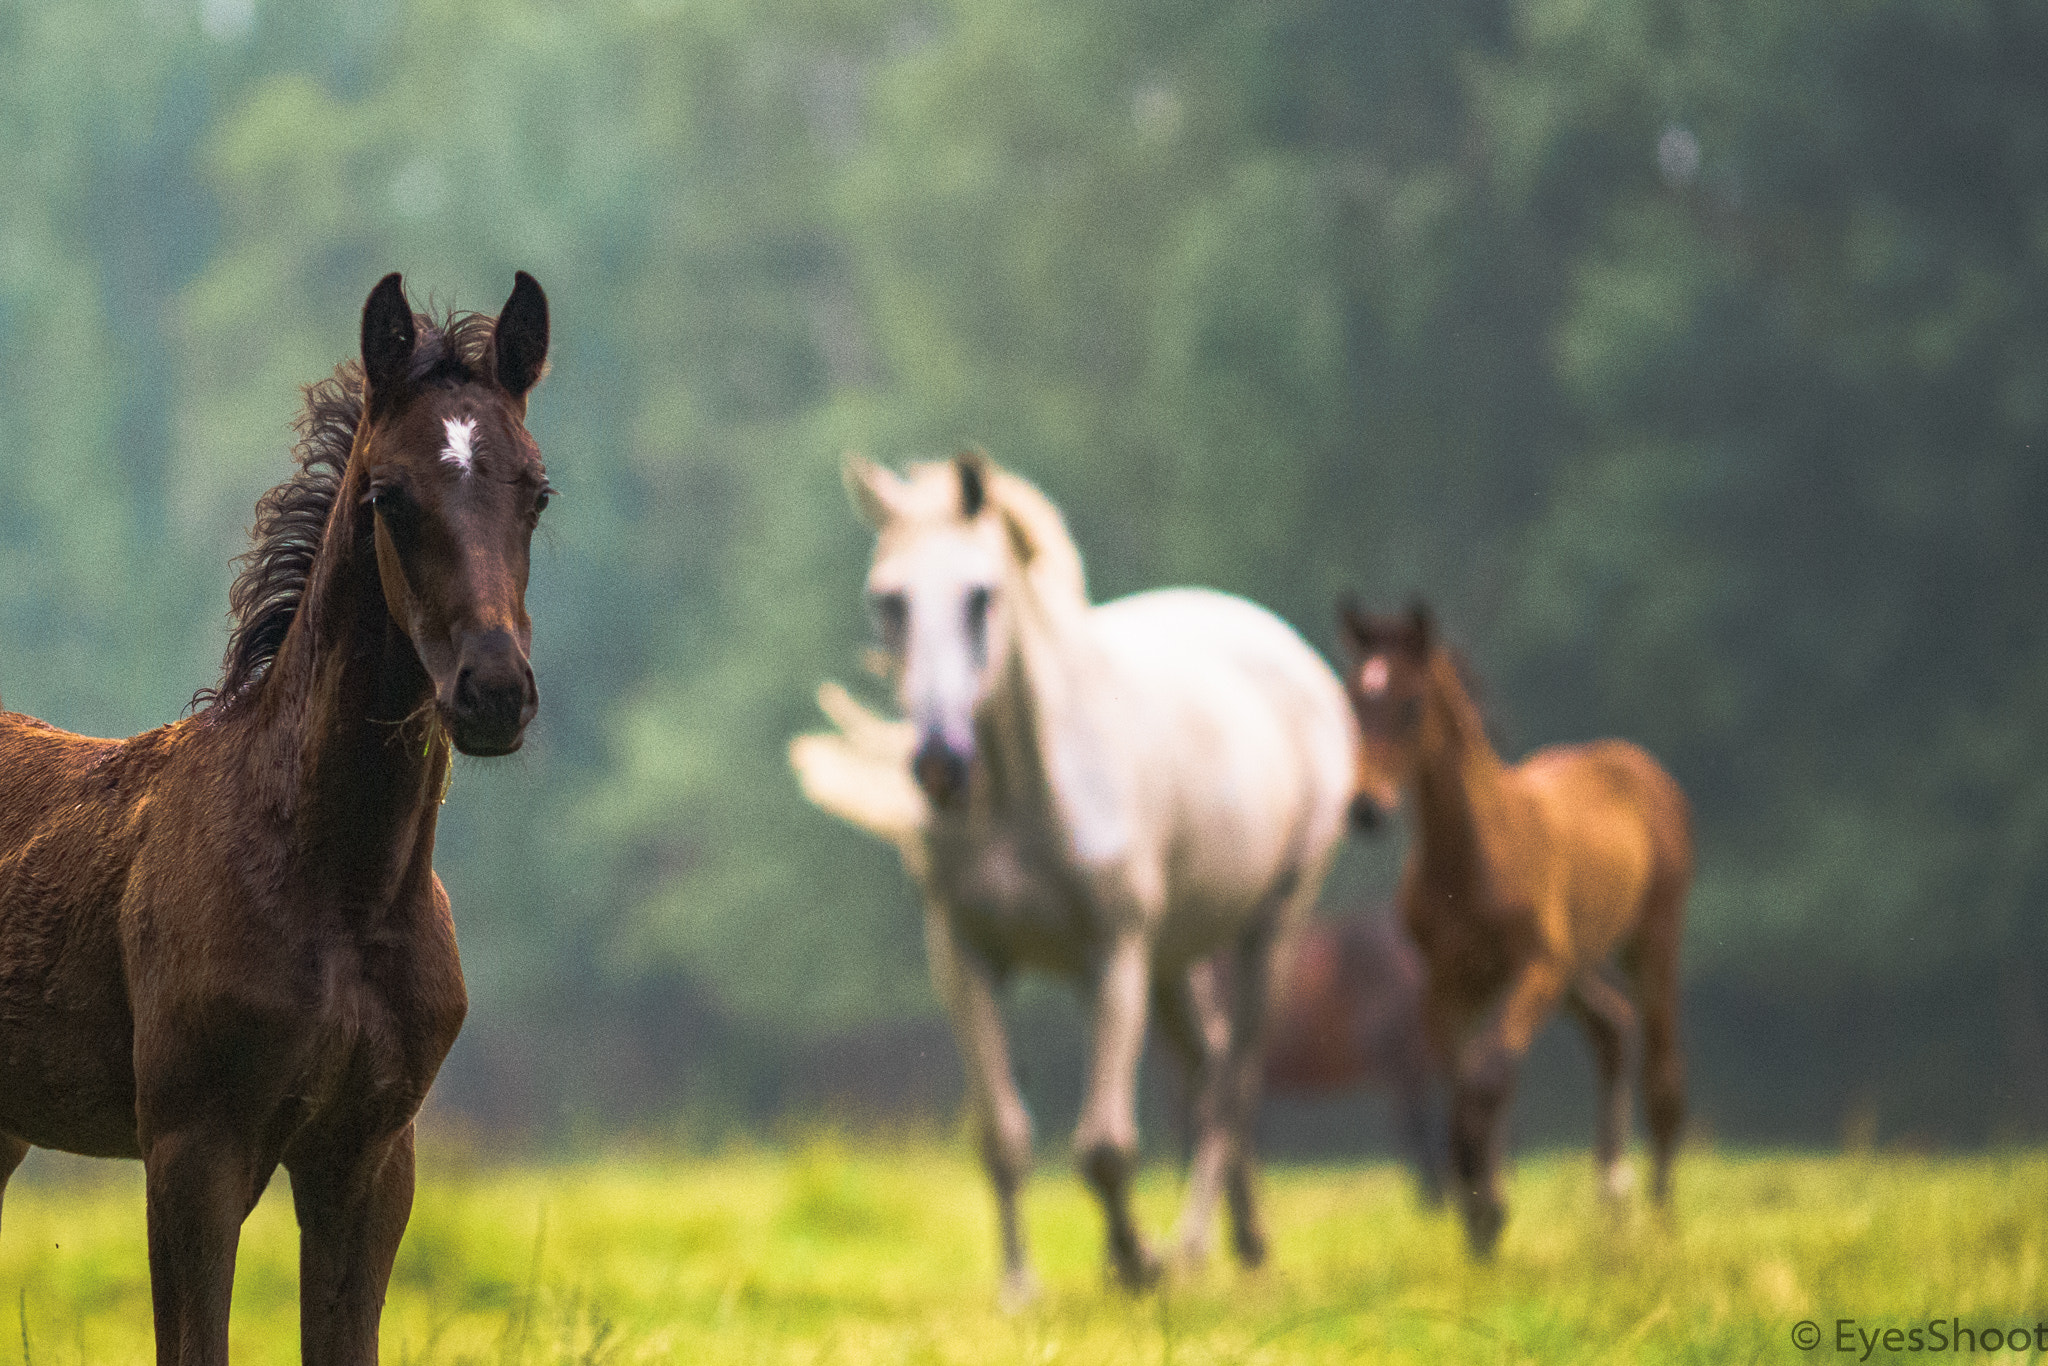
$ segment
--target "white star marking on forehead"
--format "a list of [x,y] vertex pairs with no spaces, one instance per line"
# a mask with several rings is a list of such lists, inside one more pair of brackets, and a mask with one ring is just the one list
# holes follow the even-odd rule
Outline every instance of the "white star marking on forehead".
[[1382,694],[1387,690],[1390,680],[1390,666],[1385,656],[1374,656],[1366,662],[1360,672],[1359,679],[1362,690],[1369,696],[1376,696]]
[[443,420],[448,444],[441,454],[442,460],[455,466],[466,476],[473,472],[474,453],[473,440],[476,423],[474,419],[460,419],[451,418]]

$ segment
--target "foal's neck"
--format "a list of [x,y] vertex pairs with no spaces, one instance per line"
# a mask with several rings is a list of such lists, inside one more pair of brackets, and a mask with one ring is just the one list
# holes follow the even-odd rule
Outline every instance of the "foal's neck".
[[385,904],[403,877],[430,868],[436,812],[450,761],[449,747],[433,712],[433,687],[409,638],[392,618],[384,601],[368,508],[362,506],[353,463],[332,509],[296,615],[262,686],[256,724],[257,778],[268,806],[285,816],[290,832],[286,861],[325,893],[362,907]]
[[1463,685],[1449,656],[1439,650],[1430,655],[1425,720],[1425,751],[1418,765],[1416,783],[1419,820],[1417,836],[1424,864],[1443,870],[1475,867],[1485,859],[1487,840],[1502,818],[1504,767],[1485,732],[1483,720]]

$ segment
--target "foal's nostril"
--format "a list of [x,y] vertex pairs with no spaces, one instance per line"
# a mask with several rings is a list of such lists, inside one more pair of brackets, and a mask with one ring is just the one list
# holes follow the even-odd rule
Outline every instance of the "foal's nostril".
[[1377,802],[1362,793],[1353,797],[1349,810],[1350,821],[1354,829],[1363,832],[1374,832],[1383,822],[1384,816]]

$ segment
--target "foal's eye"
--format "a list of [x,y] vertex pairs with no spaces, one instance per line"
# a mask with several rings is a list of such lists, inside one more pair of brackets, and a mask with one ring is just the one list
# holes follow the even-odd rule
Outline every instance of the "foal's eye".
[[403,487],[397,484],[373,484],[363,500],[377,511],[388,515],[402,511],[409,507],[409,498]]
[[536,493],[533,510],[536,516],[545,511],[549,505],[554,491],[549,487],[544,486]]
[[907,628],[908,609],[906,597],[900,591],[873,594],[872,606],[884,646],[896,651],[902,647]]

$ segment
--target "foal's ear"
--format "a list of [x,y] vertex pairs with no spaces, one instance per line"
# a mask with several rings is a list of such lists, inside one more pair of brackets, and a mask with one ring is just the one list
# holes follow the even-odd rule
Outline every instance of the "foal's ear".
[[394,271],[383,278],[370,293],[364,307],[361,328],[361,354],[371,405],[379,406],[396,396],[402,387],[407,366],[415,346],[416,338],[412,309],[406,297],[400,273]]
[[494,334],[496,377],[503,388],[515,398],[522,398],[538,381],[544,372],[549,340],[548,300],[535,280],[524,271],[515,272],[515,285],[498,318]]
[[1363,610],[1360,600],[1355,593],[1346,593],[1340,600],[1338,607],[1339,622],[1346,641],[1361,652],[1368,652],[1373,638],[1372,623]]
[[857,514],[872,527],[879,530],[895,517],[903,490],[902,480],[890,470],[850,450],[842,456],[842,480]]
[[1435,641],[1435,629],[1432,612],[1420,598],[1412,600],[1408,614],[1408,626],[1418,654],[1428,655]]

